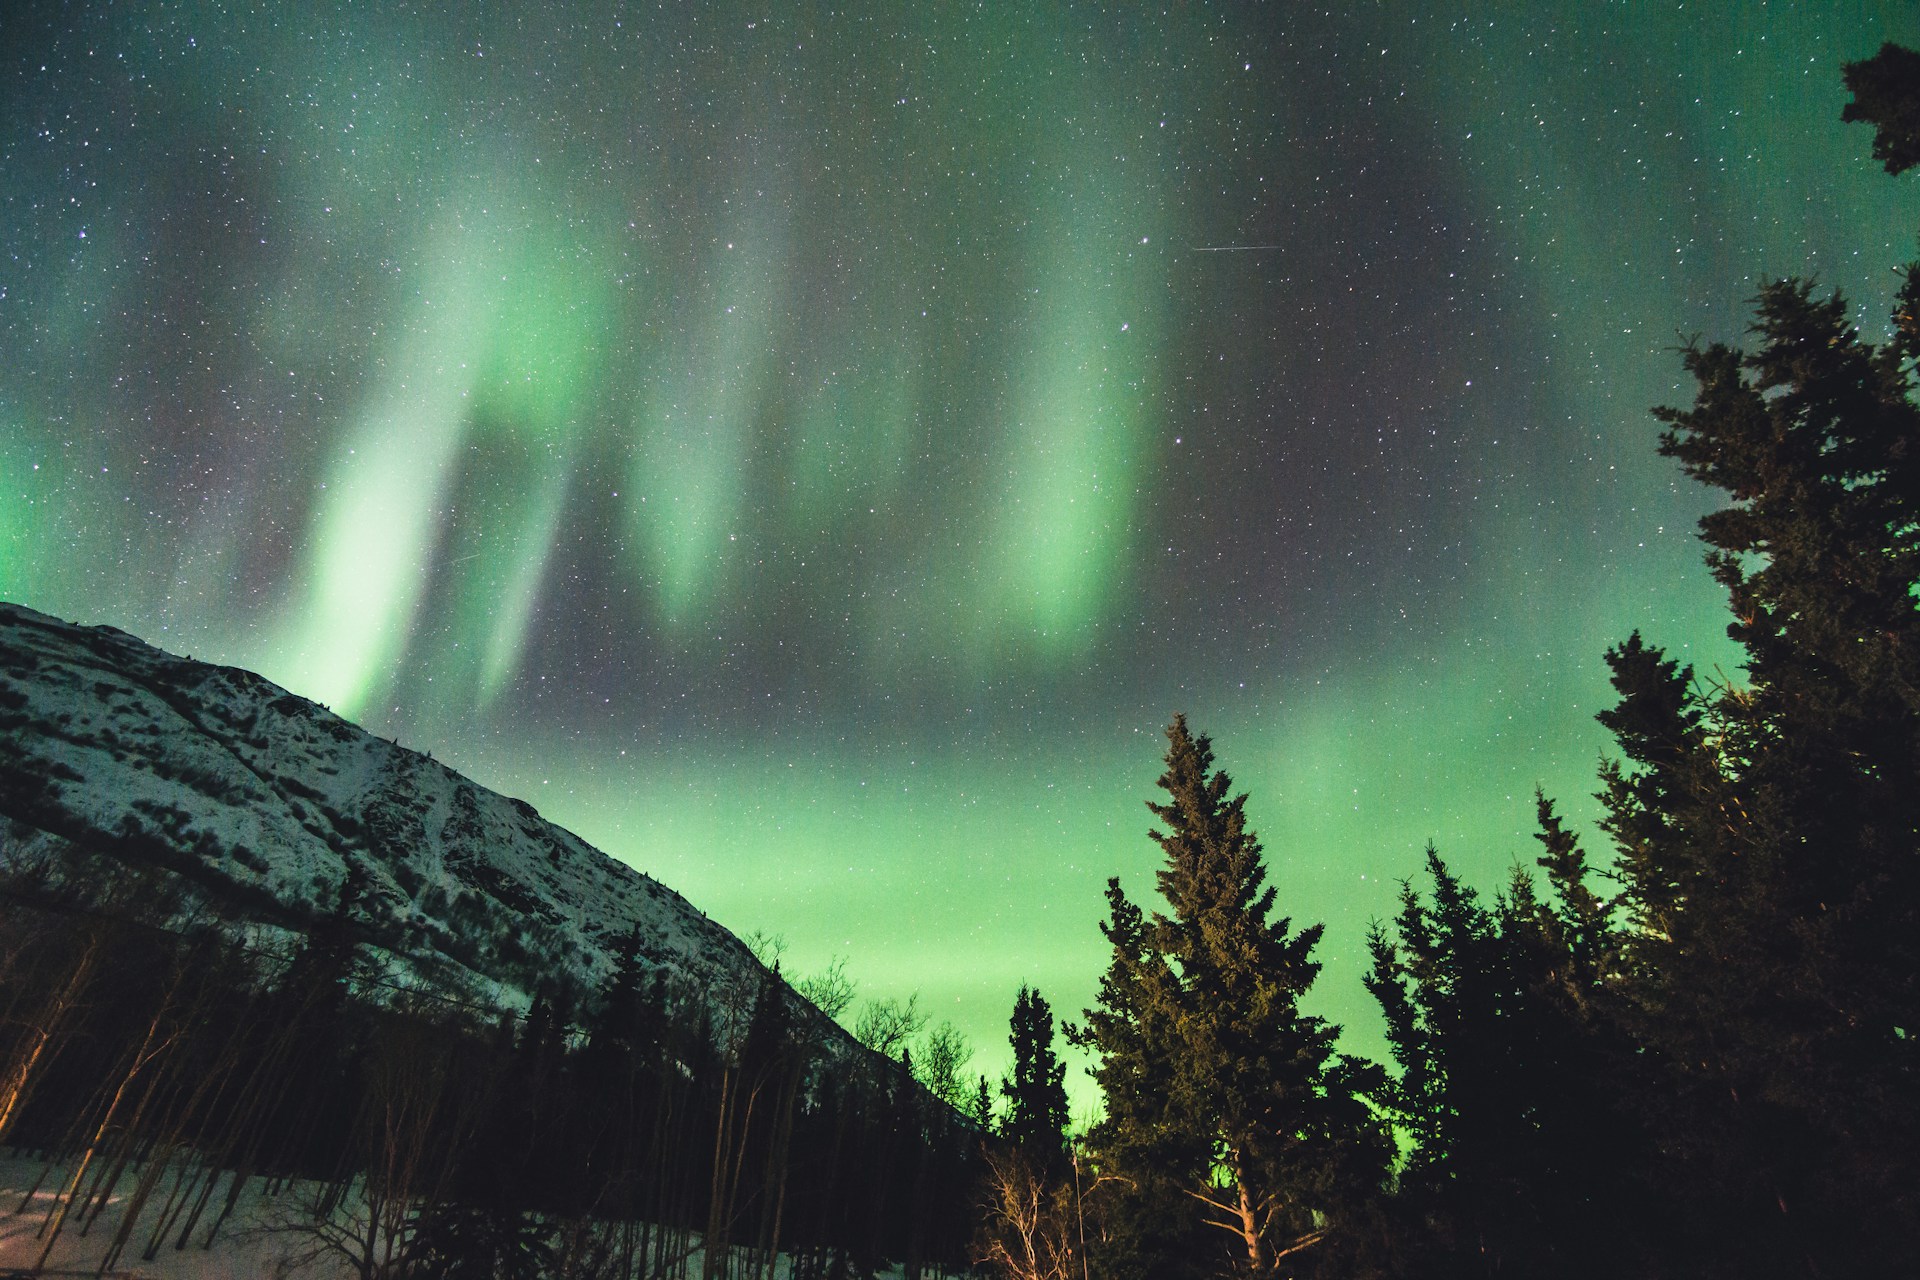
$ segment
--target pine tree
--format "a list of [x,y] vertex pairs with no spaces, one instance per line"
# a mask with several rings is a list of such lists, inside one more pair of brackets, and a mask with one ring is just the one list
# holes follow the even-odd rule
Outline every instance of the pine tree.
[[966,1109],[966,1114],[976,1127],[984,1133],[993,1131],[994,1125],[994,1092],[992,1084],[987,1076],[983,1074],[978,1077],[976,1089]]
[[[1403,883],[1400,911],[1391,929],[1376,925],[1368,940],[1374,964],[1366,983],[1381,1004],[1399,1077],[1382,1096],[1410,1148],[1397,1178],[1403,1250],[1415,1260],[1413,1274],[1601,1276],[1631,1274],[1629,1243],[1650,1235],[1649,1213],[1623,1172],[1645,1154],[1619,1088],[1631,1071],[1628,1052],[1587,1014],[1574,953],[1559,912],[1538,900],[1530,877],[1520,867],[1489,908],[1428,846],[1429,901],[1410,881]],[[1553,820],[1563,866],[1578,849]],[[1636,1223],[1630,1236],[1618,1230],[1623,1219]]]
[[554,1273],[558,1225],[530,1213],[447,1203],[424,1205],[410,1219],[409,1244],[404,1262],[396,1271],[401,1276],[435,1280],[539,1280]]
[[[1175,717],[1160,781],[1168,802],[1148,804],[1167,829],[1150,833],[1166,857],[1156,883],[1169,911],[1146,917],[1110,882],[1107,935],[1115,950],[1097,1005],[1075,1037],[1102,1055],[1095,1074],[1106,1094],[1107,1115],[1088,1137],[1099,1171],[1135,1188],[1126,1211],[1150,1217],[1132,1243],[1155,1254],[1135,1259],[1152,1274],[1173,1274],[1194,1263],[1191,1231],[1209,1231],[1220,1266],[1248,1274],[1309,1273],[1336,1250],[1343,1225],[1383,1177],[1387,1139],[1364,1098],[1384,1083],[1377,1068],[1334,1051],[1339,1028],[1299,1008],[1320,967],[1310,956],[1323,929],[1272,916],[1277,892],[1268,884],[1261,849],[1227,774],[1213,769],[1211,743]],[[1182,1219],[1180,1199],[1199,1215]]]
[[1000,1087],[1009,1107],[1000,1133],[1008,1142],[1028,1155],[1042,1172],[1058,1171],[1067,1154],[1068,1101],[1064,1085],[1065,1067],[1054,1052],[1054,1022],[1050,1006],[1038,991],[1022,984],[1010,1020],[1009,1042],[1014,1056],[1013,1068]]
[[1127,898],[1117,878],[1110,878],[1105,891],[1110,914],[1101,926],[1112,954],[1098,989],[1095,1006],[1084,1011],[1084,1022],[1066,1029],[1069,1041],[1098,1055],[1093,1074],[1102,1091],[1105,1113],[1086,1138],[1105,1195],[1095,1257],[1103,1273],[1119,1278],[1202,1275],[1198,1204],[1186,1191],[1208,1177],[1212,1166],[1213,1146],[1200,1117],[1183,1114],[1186,1097],[1173,1091],[1178,1045],[1164,1004],[1149,1000],[1148,977],[1165,964],[1147,945],[1148,922],[1141,909]]
[[[1759,995],[1734,1011],[1744,1031],[1721,1056],[1724,1070],[1826,1128],[1885,1130],[1887,1115],[1842,1117],[1841,1097],[1911,1098],[1920,997],[1920,652],[1920,619],[1912,595],[1920,580],[1920,418],[1903,362],[1859,339],[1839,295],[1817,300],[1806,282],[1784,280],[1761,291],[1758,350],[1745,356],[1719,345],[1688,353],[1701,389],[1691,411],[1666,411],[1662,450],[1732,501],[1701,521],[1710,564],[1736,615],[1728,633],[1745,648],[1750,686],[1717,699],[1726,779],[1709,794],[1712,813],[1692,825],[1693,889],[1690,914],[1711,922],[1708,944],[1670,958],[1666,982],[1738,984]],[[1844,1062],[1871,1065],[1874,1079],[1833,1073]]]
[[[1646,1103],[1662,1127],[1671,1194],[1701,1230],[1689,1268],[1704,1274],[1883,1273],[1897,1269],[1920,1220],[1912,1153],[1920,1137],[1920,638],[1920,408],[1914,394],[1920,288],[1910,267],[1887,345],[1862,340],[1844,299],[1790,278],[1761,289],[1751,348],[1696,343],[1684,355],[1697,390],[1690,408],[1660,410],[1662,451],[1723,500],[1699,525],[1711,573],[1728,593],[1731,638],[1743,649],[1745,684],[1707,685],[1636,636],[1607,654],[1619,703],[1601,716],[1621,754],[1602,770],[1604,825],[1616,848],[1623,920],[1615,972],[1597,971],[1611,1006],[1643,1043],[1639,1060],[1659,1081]],[[1893,173],[1913,165],[1914,55],[1894,47],[1846,69],[1856,99],[1846,116],[1877,124],[1876,154]]]
[[1668,980],[1685,958],[1725,948],[1701,936],[1728,923],[1724,914],[1699,906],[1725,878],[1727,819],[1722,749],[1705,722],[1712,717],[1690,667],[1682,667],[1636,633],[1604,655],[1618,702],[1595,717],[1613,734],[1621,755],[1601,762],[1601,826],[1611,839],[1621,888],[1616,901],[1630,931],[1620,948],[1622,990],[1631,994],[1641,1035],[1651,1034],[1658,1023],[1671,1035],[1716,1016],[1708,1008],[1740,997],[1732,990],[1714,994],[1726,971],[1703,972],[1684,984]]
[[671,1070],[665,1059],[665,1043],[670,1032],[665,970],[647,965],[637,927],[620,940],[613,968],[583,1024],[585,1043],[573,1063],[573,1084],[581,1105],[572,1118],[576,1134],[569,1157],[587,1184],[591,1211],[599,1216],[636,1214],[645,1182],[648,1145],[655,1140],[664,1075]]

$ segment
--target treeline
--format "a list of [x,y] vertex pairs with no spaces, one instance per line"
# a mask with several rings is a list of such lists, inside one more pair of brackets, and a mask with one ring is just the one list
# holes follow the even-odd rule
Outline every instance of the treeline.
[[737,990],[684,989],[641,961],[633,939],[603,989],[584,998],[543,993],[520,1019],[390,982],[349,926],[350,885],[334,923],[276,945],[185,906],[163,875],[66,848],[53,863],[18,858],[0,897],[0,1142],[39,1160],[39,1180],[9,1212],[32,1213],[39,1266],[63,1239],[90,1236],[86,1257],[103,1271],[135,1267],[165,1251],[204,1248],[239,1225],[235,1209],[262,1198],[289,1257],[360,1277],[757,1277],[836,1278],[901,1264],[910,1276],[965,1267],[977,1149],[974,1127],[918,1084],[906,1063],[827,1042],[824,1018],[773,971],[740,980]]
[[[1546,795],[1536,796],[1538,855],[1488,899],[1464,883],[1434,849],[1371,938],[1370,989],[1383,1009],[1392,1069],[1339,1052],[1336,1027],[1302,1011],[1321,929],[1279,916],[1261,848],[1207,738],[1173,722],[1154,835],[1165,856],[1151,910],[1108,885],[1110,961],[1094,1005],[1068,1035],[1095,1053],[1106,1113],[1072,1152],[1024,1139],[996,1158],[982,1255],[1013,1276],[1869,1277],[1914,1275],[1920,1243],[1920,405],[1920,267],[1908,268],[1886,343],[1863,341],[1843,300],[1791,279],[1761,290],[1751,350],[1694,343],[1684,354],[1698,391],[1691,408],[1661,410],[1661,450],[1723,501],[1700,525],[1745,661],[1741,684],[1702,677],[1635,634],[1605,653],[1617,701],[1597,715],[1615,743],[1598,776],[1603,856],[1593,860]],[[1844,71],[1855,98],[1845,117],[1876,125],[1875,154],[1893,174],[1920,162],[1920,54],[1893,46]]]

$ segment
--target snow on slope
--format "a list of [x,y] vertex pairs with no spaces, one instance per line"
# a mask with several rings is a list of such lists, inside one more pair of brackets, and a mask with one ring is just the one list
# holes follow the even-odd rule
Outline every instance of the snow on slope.
[[429,953],[449,960],[507,1003],[521,1003],[534,983],[560,976],[593,987],[610,970],[612,948],[636,927],[644,956],[706,988],[732,987],[761,968],[746,946],[675,893],[541,818],[531,805],[487,790],[431,759],[373,735],[252,673],[171,656],[113,628],[78,626],[0,602],[0,815],[16,824],[8,845],[19,846],[23,827],[123,859],[167,867],[231,910],[262,922],[299,927],[333,913],[351,866],[364,873],[366,889],[354,914],[370,936],[398,955]]

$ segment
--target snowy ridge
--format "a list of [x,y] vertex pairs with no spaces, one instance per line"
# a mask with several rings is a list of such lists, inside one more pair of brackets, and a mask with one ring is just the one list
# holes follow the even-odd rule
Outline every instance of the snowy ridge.
[[382,739],[250,672],[177,658],[114,628],[72,625],[16,605],[0,603],[0,816],[11,820],[0,863],[28,844],[72,843],[119,859],[167,867],[232,916],[298,929],[333,914],[352,867],[365,879],[353,919],[368,940],[401,962],[425,956],[506,1006],[521,1005],[536,984],[557,979],[591,990],[611,971],[613,949],[634,929],[646,960],[706,990],[735,989],[762,970],[749,948],[674,892],[541,818],[531,805],[485,789],[430,758]]

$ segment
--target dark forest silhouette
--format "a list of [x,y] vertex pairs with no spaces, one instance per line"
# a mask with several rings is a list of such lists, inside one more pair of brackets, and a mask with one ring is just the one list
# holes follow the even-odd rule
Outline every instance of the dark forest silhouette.
[[208,1248],[248,1190],[266,1192],[294,1253],[361,1276],[763,1276],[783,1253],[800,1277],[864,1275],[891,1259],[917,1274],[965,1265],[977,1155],[973,1126],[914,1081],[906,1062],[828,1046],[823,1016],[771,970],[735,991],[683,990],[628,949],[604,989],[575,1004],[568,993],[542,993],[524,1017],[490,1013],[379,979],[379,953],[354,940],[348,886],[335,929],[323,926],[285,950],[258,946],[220,919],[191,920],[161,874],[67,849],[57,869],[18,867],[0,902],[0,1142],[39,1156],[45,1173],[29,1193],[44,1261],[59,1237],[91,1232],[111,1196],[127,1202],[97,1254],[101,1268],[133,1267],[165,1250]]
[[[1318,928],[1285,918],[1243,806],[1204,737],[1173,721],[1154,836],[1166,856],[1153,909],[1108,884],[1110,967],[1074,1038],[1096,1053],[1106,1115],[1085,1137],[1072,1181],[995,1162],[996,1207],[1037,1176],[1023,1264],[1004,1245],[991,1255],[1011,1275],[1038,1276],[1886,1276],[1911,1274],[1920,1230],[1920,465],[1920,267],[1908,268],[1886,345],[1862,341],[1843,301],[1800,279],[1767,284],[1756,300],[1753,350],[1693,342],[1683,352],[1698,393],[1688,409],[1660,409],[1661,449],[1725,503],[1700,522],[1710,572],[1726,591],[1745,682],[1702,677],[1635,633],[1605,654],[1618,701],[1597,716],[1615,742],[1598,775],[1606,856],[1591,860],[1548,796],[1537,796],[1538,862],[1485,899],[1429,848],[1423,875],[1405,882],[1396,916],[1374,927],[1367,984],[1384,1012],[1393,1073],[1336,1052],[1337,1030],[1298,1007],[1317,975]],[[1855,99],[1844,115],[1876,126],[1874,153],[1894,175],[1920,162],[1920,55],[1893,45],[1843,71]]]

